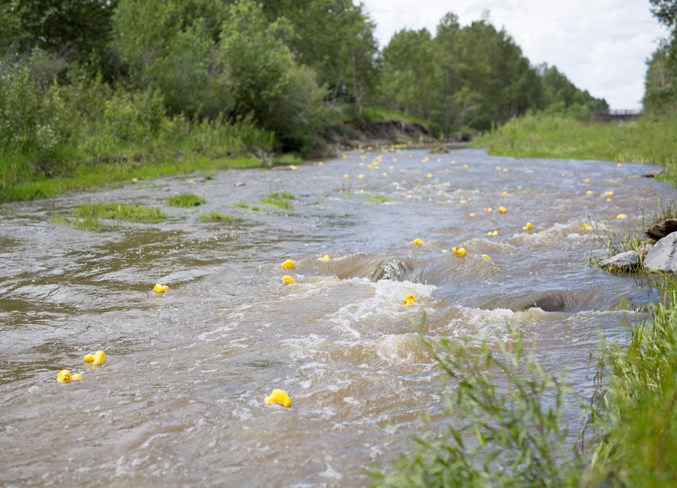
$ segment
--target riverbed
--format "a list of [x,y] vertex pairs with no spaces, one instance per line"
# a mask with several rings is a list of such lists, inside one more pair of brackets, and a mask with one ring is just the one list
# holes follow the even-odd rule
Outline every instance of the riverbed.
[[[0,207],[0,486],[363,486],[369,482],[365,468],[383,466],[410,447],[425,410],[434,410],[440,401],[440,373],[420,338],[483,341],[496,348],[510,339],[510,327],[523,333],[547,369],[561,372],[582,395],[593,392],[600,338],[626,343],[629,325],[643,321],[647,304],[657,300],[657,291],[631,277],[607,273],[589,264],[591,258],[606,256],[605,237],[640,229],[660,205],[675,200],[673,188],[645,176],[657,168],[628,163],[490,157],[480,149],[456,149],[447,154],[430,154],[427,150],[390,147],[346,152],[335,159],[269,169],[232,170],[128,183],[122,187]],[[79,205],[96,202],[130,203],[163,208],[171,217],[159,224],[107,222],[111,228],[102,232],[78,230],[53,219],[69,218]],[[167,207],[168,196],[190,192],[206,199],[205,204],[189,209]],[[263,402],[273,387],[287,391],[293,400],[290,408]],[[271,192],[294,195],[285,210],[262,202]],[[82,357],[99,349],[108,354],[100,368],[87,368]],[[57,372],[63,368],[84,374],[82,382],[57,383]],[[208,224],[197,217],[215,210],[235,219]],[[385,265],[397,269],[391,279],[379,279]],[[163,295],[153,292],[155,282],[170,285]],[[294,260],[294,269],[280,268],[286,259]],[[413,295],[417,301],[405,305],[405,296]],[[285,273],[296,283],[283,284]]]

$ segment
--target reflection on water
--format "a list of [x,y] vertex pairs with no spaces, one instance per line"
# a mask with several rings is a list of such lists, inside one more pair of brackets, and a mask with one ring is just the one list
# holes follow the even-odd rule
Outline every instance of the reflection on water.
[[[568,371],[567,377],[582,393],[591,389],[596,367],[591,357],[602,335],[623,342],[628,335],[621,321],[640,322],[642,305],[656,299],[656,292],[626,276],[611,275],[589,266],[586,261],[601,249],[596,233],[631,231],[662,200],[674,198],[674,190],[644,177],[647,166],[616,163],[493,158],[478,150],[458,150],[444,156],[413,150],[348,153],[345,158],[288,169],[224,171],[207,180],[199,176],[162,179],[152,186],[137,185],[43,201],[3,205],[0,226],[0,469],[0,485],[71,485],[75,483],[145,486],[184,485],[207,486],[357,486],[368,482],[363,469],[397,456],[419,424],[420,413],[439,403],[439,374],[418,336],[483,339],[494,345],[507,338],[508,324],[517,327],[536,343],[545,367]],[[173,217],[165,223],[148,225],[117,223],[111,232],[91,233],[52,223],[51,218],[68,216],[81,203],[114,201],[163,207]],[[187,191],[206,198],[206,205],[188,210],[165,207],[167,196]],[[262,403],[272,388],[284,388],[294,399],[291,410]],[[279,191],[295,194],[292,210],[267,206],[260,199]],[[101,348],[109,354],[103,368],[86,370],[81,357]],[[57,384],[56,373],[64,368],[85,373],[81,384]],[[203,224],[197,217],[214,210],[242,220]],[[280,262],[293,258],[295,285],[283,286]],[[171,285],[163,296],[151,292],[156,281]],[[457,245],[468,249],[464,258],[450,252]],[[412,293],[417,301],[405,307],[402,299]]]

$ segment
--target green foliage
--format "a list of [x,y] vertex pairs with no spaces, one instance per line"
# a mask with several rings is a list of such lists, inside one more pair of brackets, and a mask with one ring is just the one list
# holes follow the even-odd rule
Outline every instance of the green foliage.
[[207,201],[203,198],[193,194],[180,194],[178,195],[173,195],[167,199],[167,205],[174,207],[187,208],[198,206],[203,204]]
[[513,341],[495,351],[485,343],[478,347],[468,342],[454,344],[443,338],[439,346],[423,339],[450,384],[438,414],[450,420],[441,431],[432,428],[428,434],[416,439],[418,447],[414,453],[401,457],[391,473],[375,473],[375,487],[451,487],[522,486],[577,486],[582,466],[581,458],[573,448],[565,449],[567,433],[562,427],[562,404],[568,389],[563,380],[543,370],[525,349],[521,335],[513,332]]
[[607,388],[597,403],[593,426],[603,433],[585,477],[585,486],[652,487],[677,486],[677,466],[672,455],[677,447],[677,281],[673,278],[667,278],[663,285],[663,302],[656,305],[651,320],[633,330],[630,345],[626,348],[613,347],[604,357],[606,368],[610,373]]
[[241,0],[228,7],[228,17],[223,25],[219,50],[219,60],[228,69],[228,80],[235,102],[234,114],[242,116],[251,114],[260,126],[275,132],[284,146],[297,149],[314,148],[319,142],[319,131],[325,114],[322,102],[323,92],[316,83],[314,72],[302,66],[297,65],[293,54],[284,41],[293,34],[290,24],[282,18],[270,23],[266,21],[260,5],[249,0]]
[[645,93],[643,99],[645,111],[653,115],[662,115],[677,114],[677,39],[674,35],[671,43],[663,42],[659,48],[654,52],[647,63],[648,67],[645,79]]
[[283,209],[289,209],[293,208],[292,200],[296,198],[293,194],[285,192],[278,192],[276,193],[272,193],[267,197],[261,199],[260,201],[265,204]]
[[8,0],[1,3],[0,26],[8,26],[13,35],[7,39],[0,35],[0,49],[13,49],[24,53],[39,48],[55,53],[65,53],[72,58],[83,60],[95,52],[102,52],[108,42],[112,28],[112,17],[117,5],[118,1],[82,0]]
[[161,222],[169,217],[158,208],[147,207],[135,205],[116,203],[95,203],[93,204],[87,204],[79,206],[74,212],[74,216],[86,219],[95,219],[100,218],[145,223],[154,223]]
[[229,215],[214,211],[208,213],[201,215],[198,218],[199,221],[211,223],[217,223],[241,220],[237,218]]

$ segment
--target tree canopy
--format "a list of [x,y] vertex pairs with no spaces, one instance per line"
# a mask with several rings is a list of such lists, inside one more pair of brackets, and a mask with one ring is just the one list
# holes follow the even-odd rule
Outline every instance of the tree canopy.
[[[509,34],[483,19],[461,27],[457,16],[450,12],[441,19],[434,34],[426,30],[400,30],[380,52],[374,34],[375,26],[361,4],[348,0],[220,0],[0,0],[0,61],[6,70],[17,70],[12,82],[36,83],[37,95],[46,95],[50,86],[80,86],[80,93],[127,93],[125,100],[153,100],[167,117],[183,117],[193,122],[252,120],[259,128],[274,132],[279,148],[307,150],[319,146],[327,125],[344,117],[359,117],[364,107],[378,105],[427,120],[442,133],[467,127],[483,130],[532,110],[555,106],[583,105],[594,111],[606,103],[577,88],[554,66],[533,67]],[[659,16],[668,18],[675,2],[653,0]],[[661,79],[657,64],[651,79]],[[93,108],[85,117],[93,117]],[[10,77],[0,83],[10,84]]]

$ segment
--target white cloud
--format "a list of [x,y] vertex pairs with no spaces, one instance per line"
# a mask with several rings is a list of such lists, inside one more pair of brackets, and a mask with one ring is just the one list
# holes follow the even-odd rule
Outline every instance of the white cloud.
[[428,28],[433,34],[441,16],[450,11],[456,13],[463,25],[479,19],[484,11],[490,11],[490,21],[498,28],[504,27],[533,64],[547,63],[555,66],[581,89],[587,89],[593,96],[606,98],[613,109],[639,108],[643,93],[647,59],[656,47],[656,40],[667,35],[667,31],[651,16],[648,0],[545,0],[500,0],[494,1],[440,0],[417,0],[415,4],[404,0],[364,0],[365,8],[377,25],[376,35],[383,47],[393,34],[402,28],[415,29]]

